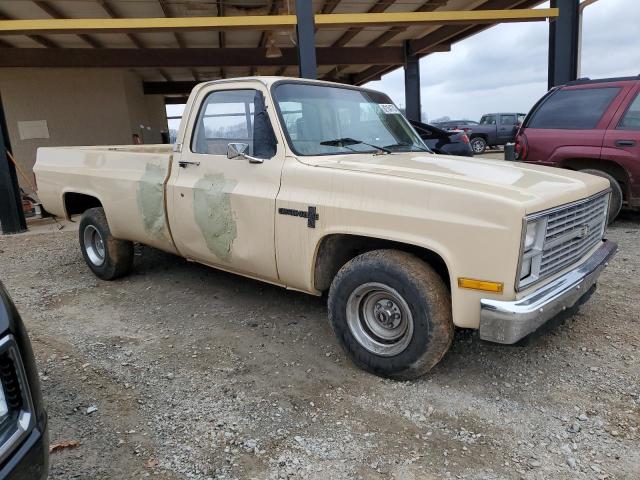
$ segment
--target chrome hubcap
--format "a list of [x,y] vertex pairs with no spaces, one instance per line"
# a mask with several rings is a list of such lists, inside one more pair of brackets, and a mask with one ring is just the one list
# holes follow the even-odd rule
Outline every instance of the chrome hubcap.
[[96,266],[101,266],[105,260],[105,249],[104,242],[100,233],[93,225],[87,225],[83,233],[83,237],[85,250],[90,261]]
[[397,355],[406,349],[413,335],[413,319],[408,305],[401,295],[394,289],[384,284],[371,282],[360,286],[353,291],[347,302],[347,322],[351,332],[360,345],[372,353],[383,356],[390,356]]

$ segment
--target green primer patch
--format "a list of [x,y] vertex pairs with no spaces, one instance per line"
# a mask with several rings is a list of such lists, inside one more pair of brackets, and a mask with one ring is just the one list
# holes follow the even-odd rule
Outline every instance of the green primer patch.
[[234,218],[230,200],[230,193],[235,187],[238,182],[231,180],[226,180],[222,174],[210,175],[205,176],[196,182],[193,189],[194,195],[193,202],[195,219],[204,237],[208,249],[217,257],[223,260],[228,260],[231,255],[232,245],[237,235],[236,223]]
[[145,172],[139,182],[137,190],[137,198],[138,208],[142,217],[145,230],[152,236],[158,239],[166,238],[166,228],[164,198],[164,182],[166,175],[166,169],[161,166],[151,164],[147,164],[145,168]]

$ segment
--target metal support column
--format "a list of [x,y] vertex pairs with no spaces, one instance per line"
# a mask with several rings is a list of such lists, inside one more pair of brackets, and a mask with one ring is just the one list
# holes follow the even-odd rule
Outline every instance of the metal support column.
[[586,7],[593,4],[599,0],[584,0],[580,3],[579,8],[578,45],[577,64],[577,77],[580,78],[581,76],[581,66],[582,54],[581,56],[582,48],[582,30],[584,14],[584,11]]
[[296,0],[296,10],[297,24],[296,28],[297,36],[297,46],[299,65],[299,74],[300,78],[317,79],[317,68],[315,44],[315,29],[313,5],[312,0]]
[[11,162],[7,154],[11,149],[2,101],[0,97],[0,229],[3,234],[19,233],[26,230],[26,223],[22,207],[18,182],[15,166]]
[[406,117],[410,120],[421,121],[421,104],[420,81],[419,57],[411,52],[409,42],[405,42],[405,58],[404,73],[405,95],[405,111]]
[[550,20],[549,31],[549,49],[548,88],[564,84],[577,78],[578,69],[579,41],[579,0],[551,0],[551,8],[559,8],[559,16],[554,20]]

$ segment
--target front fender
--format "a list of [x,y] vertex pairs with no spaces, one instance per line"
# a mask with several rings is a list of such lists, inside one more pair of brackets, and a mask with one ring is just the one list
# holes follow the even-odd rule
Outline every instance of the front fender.
[[[523,207],[491,193],[396,177],[327,168],[317,168],[292,163],[284,171],[281,190],[276,203],[276,257],[280,281],[290,288],[318,294],[314,283],[316,258],[323,239],[330,235],[352,235],[395,242],[428,250],[441,257],[447,268],[451,280],[452,308],[455,325],[476,328],[479,324],[480,298],[511,300],[515,297],[514,283],[522,231]],[[464,277],[502,282],[505,288],[500,295],[457,288],[458,277]],[[313,227],[309,227],[307,219],[277,212],[298,211],[302,215],[312,206],[316,208],[318,217]]]

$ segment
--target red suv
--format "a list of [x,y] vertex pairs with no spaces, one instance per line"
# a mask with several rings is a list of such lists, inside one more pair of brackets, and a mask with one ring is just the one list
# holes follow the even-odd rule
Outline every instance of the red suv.
[[630,208],[640,209],[640,76],[633,77],[594,80],[580,79],[552,89],[536,103],[525,119],[516,137],[516,152],[518,159],[528,163],[545,165],[581,171],[606,178],[611,182],[612,192],[609,214],[610,223],[617,216],[623,205]]

